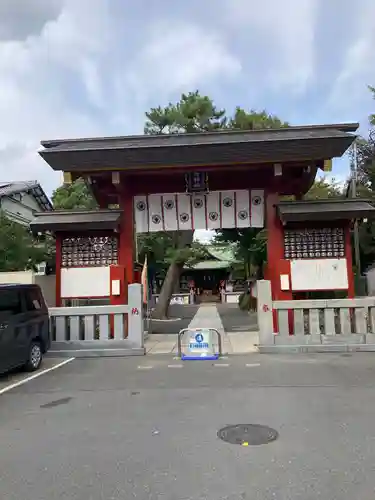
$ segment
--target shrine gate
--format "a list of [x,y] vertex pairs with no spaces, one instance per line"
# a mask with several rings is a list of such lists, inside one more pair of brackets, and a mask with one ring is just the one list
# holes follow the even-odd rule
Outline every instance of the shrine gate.
[[[56,306],[65,305],[71,299],[102,298],[114,305],[127,303],[127,285],[140,281],[140,273],[135,267],[135,233],[162,231],[255,227],[267,229],[267,263],[264,277],[271,282],[272,300],[292,300],[307,291],[343,290],[349,298],[354,296],[354,285],[350,236],[351,221],[368,216],[374,210],[367,202],[360,200],[335,200],[301,201],[303,196],[311,187],[318,172],[330,170],[332,158],[341,157],[353,142],[358,124],[347,124],[303,126],[266,130],[210,132],[205,133],[42,141],[43,148],[39,153],[52,169],[63,172],[65,184],[81,177],[85,179],[100,208],[92,211],[53,212],[36,214],[31,226],[35,232],[51,231],[56,237]],[[286,195],[295,197],[296,201],[280,201]]]

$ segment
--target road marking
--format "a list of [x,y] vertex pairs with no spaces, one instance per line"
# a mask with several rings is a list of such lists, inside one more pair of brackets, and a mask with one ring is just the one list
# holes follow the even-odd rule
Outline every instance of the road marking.
[[42,370],[28,377],[10,385],[0,390],[0,395],[1,395],[28,382],[33,380],[47,373],[57,369],[73,361],[76,358],[72,357],[74,358],[69,358],[48,369]]
[[147,365],[140,365],[139,364],[138,369],[143,370],[148,370],[153,368],[153,366]]
[[215,363],[214,366],[218,367],[220,366],[224,367],[228,367],[231,366],[227,363]]
[[246,367],[259,367],[260,365],[260,363],[254,363],[250,364],[246,364]]
[[168,365],[168,368],[183,368],[183,365],[181,364],[171,364],[173,365]]

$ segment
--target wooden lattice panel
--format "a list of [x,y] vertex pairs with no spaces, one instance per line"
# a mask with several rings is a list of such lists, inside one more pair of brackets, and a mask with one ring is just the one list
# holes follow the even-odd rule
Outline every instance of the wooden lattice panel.
[[75,237],[65,238],[62,240],[61,259],[61,263],[62,267],[81,267],[106,266],[118,263],[118,240],[116,236],[91,236],[87,237]]
[[284,237],[284,255],[285,259],[340,258],[345,257],[345,243],[344,230],[341,228],[323,228],[319,229],[291,229],[285,230]]

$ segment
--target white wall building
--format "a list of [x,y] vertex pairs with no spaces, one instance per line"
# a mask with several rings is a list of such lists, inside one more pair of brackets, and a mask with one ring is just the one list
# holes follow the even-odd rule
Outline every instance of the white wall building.
[[37,181],[21,181],[19,182],[0,182],[0,209],[4,211],[8,218],[15,222],[19,223],[25,226],[29,226],[30,221],[34,219],[34,212],[52,211],[53,209],[51,202]]

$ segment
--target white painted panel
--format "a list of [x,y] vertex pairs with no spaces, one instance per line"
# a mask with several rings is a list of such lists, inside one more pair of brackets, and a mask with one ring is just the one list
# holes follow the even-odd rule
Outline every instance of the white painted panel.
[[149,231],[154,232],[163,231],[164,228],[163,225],[162,198],[162,196],[153,194],[148,196],[149,218]]
[[134,196],[134,207],[135,221],[136,233],[144,233],[148,232],[148,202],[146,196]]
[[236,221],[236,228],[245,228],[250,227],[250,219],[249,190],[241,190],[235,192]]
[[71,268],[65,268],[61,269],[61,298],[67,298],[101,297],[108,297],[110,294],[110,267],[104,267]]
[[251,227],[258,228],[264,228],[264,190],[251,190]]
[[193,217],[192,221],[194,229],[203,230],[207,230],[206,217],[206,196],[203,194],[197,194],[192,196],[192,201]]
[[207,229],[220,229],[220,193],[217,191],[214,192],[211,192],[206,195],[207,217]]
[[281,276],[280,274],[280,284],[281,290],[289,290],[290,288],[289,277],[290,276],[286,274],[282,274]]
[[232,295],[233,294],[230,294],[226,295],[226,302],[229,303],[238,303],[239,298],[240,294],[236,294]]
[[292,291],[321,290],[348,289],[347,263],[345,259],[301,259],[301,260],[291,260],[291,271]]
[[192,230],[191,203],[191,196],[187,194],[178,194],[177,197],[178,222],[179,230]]
[[236,222],[235,213],[235,208],[234,191],[221,191],[221,228],[235,228],[235,220]]
[[0,284],[33,284],[35,281],[35,276],[33,271],[18,271],[14,272],[0,272]]
[[167,194],[162,197],[163,206],[164,224],[164,231],[177,231],[178,228],[177,223],[177,212],[176,195],[172,194]]

